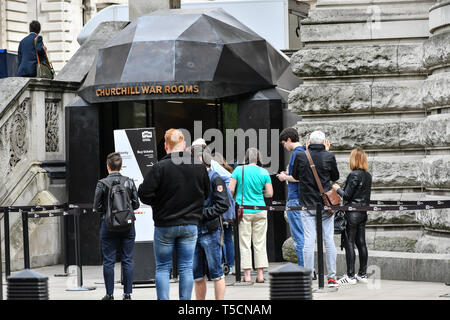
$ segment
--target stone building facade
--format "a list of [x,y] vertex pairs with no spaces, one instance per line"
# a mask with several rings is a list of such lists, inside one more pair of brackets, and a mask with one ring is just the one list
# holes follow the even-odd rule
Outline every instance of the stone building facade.
[[[356,146],[364,147],[369,157],[370,171],[373,176],[373,200],[431,200],[450,199],[450,1],[422,0],[418,1],[402,0],[317,0],[312,3],[308,18],[302,21],[301,38],[305,46],[291,57],[292,72],[303,79],[303,83],[289,95],[289,109],[302,117],[296,126],[304,142],[308,134],[320,127],[331,140],[332,150],[336,155],[341,174],[340,183],[344,182],[349,171],[348,164],[349,153]],[[391,212],[370,212],[367,238],[369,249],[376,250],[450,254],[450,213],[449,209],[438,210]]]
[[47,47],[49,56],[56,71],[61,70],[65,63],[69,60],[79,47],[79,45],[76,39],[81,29],[88,20],[99,11],[107,6],[115,4],[128,4],[128,0],[15,0],[0,0],[0,48],[9,50],[7,52],[17,52],[19,42],[28,34],[28,25],[31,20],[38,20],[41,24],[41,34]]

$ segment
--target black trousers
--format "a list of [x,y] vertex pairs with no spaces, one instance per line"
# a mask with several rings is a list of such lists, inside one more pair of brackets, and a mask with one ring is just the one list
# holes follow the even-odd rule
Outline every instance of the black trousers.
[[367,220],[367,212],[346,212],[345,216],[347,221],[346,228],[346,236],[344,246],[346,254],[347,270],[347,275],[354,278],[355,272],[355,251],[354,249],[355,243],[358,250],[359,256],[359,265],[360,265],[358,274],[361,276],[366,274],[368,257],[368,253],[365,238],[365,228]]

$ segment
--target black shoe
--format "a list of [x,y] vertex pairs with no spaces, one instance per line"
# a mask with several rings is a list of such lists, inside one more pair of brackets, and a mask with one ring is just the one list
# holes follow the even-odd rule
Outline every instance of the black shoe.
[[111,295],[106,295],[101,299],[104,300],[114,300],[114,297]]
[[317,280],[317,276],[315,270],[313,273],[313,276],[312,280]]
[[132,300],[131,297],[131,295],[129,294],[124,294],[123,296],[123,300]]

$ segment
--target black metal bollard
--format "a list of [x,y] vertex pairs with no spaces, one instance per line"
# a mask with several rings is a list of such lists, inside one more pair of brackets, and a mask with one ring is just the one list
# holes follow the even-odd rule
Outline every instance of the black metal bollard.
[[292,263],[289,263],[269,272],[270,278],[270,300],[313,300],[312,291],[312,272],[311,270]]
[[49,300],[48,285],[48,277],[43,276],[28,269],[23,270],[23,271],[16,274],[7,278],[7,300]]

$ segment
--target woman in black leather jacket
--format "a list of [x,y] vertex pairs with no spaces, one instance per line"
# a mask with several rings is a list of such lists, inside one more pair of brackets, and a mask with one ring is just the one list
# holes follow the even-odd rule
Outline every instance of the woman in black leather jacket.
[[[337,281],[341,284],[356,284],[358,281],[363,282],[367,282],[367,278],[366,271],[367,267],[368,255],[365,237],[365,227],[367,219],[367,211],[349,211],[345,213],[346,223],[346,237],[344,247],[345,247],[347,267],[347,275]],[[371,189],[372,179],[371,175],[368,171],[368,162],[366,153],[360,148],[355,148],[350,155],[350,166],[351,172],[347,178],[344,189],[341,189],[336,183],[332,186],[344,200],[344,205],[368,206],[370,202]],[[355,275],[355,257],[354,246],[355,242],[358,249],[360,266],[358,274]]]

